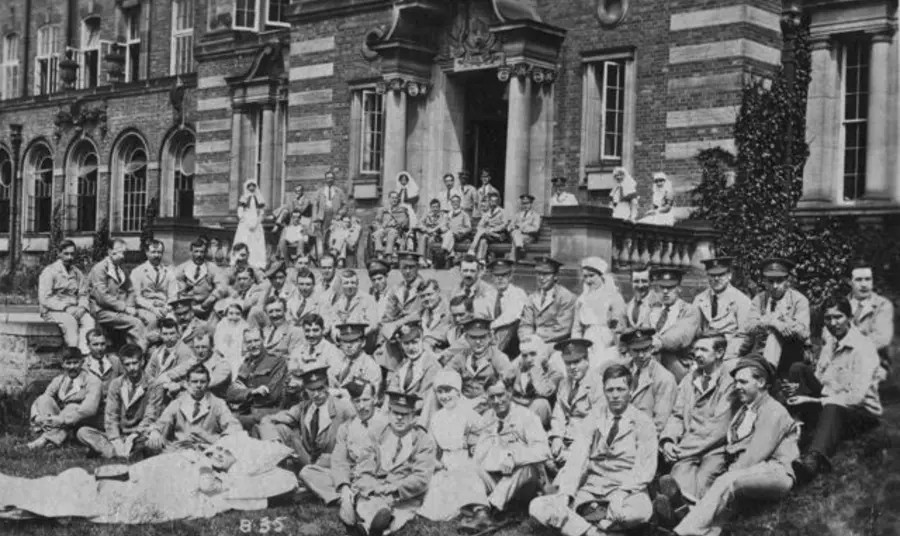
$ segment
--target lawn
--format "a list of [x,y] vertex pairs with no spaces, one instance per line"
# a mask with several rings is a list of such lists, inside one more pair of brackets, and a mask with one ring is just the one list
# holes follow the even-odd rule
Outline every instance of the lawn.
[[[785,501],[776,505],[743,505],[740,514],[727,526],[733,535],[859,536],[880,535],[900,535],[900,389],[892,388],[885,396],[885,424],[877,430],[845,444],[834,461],[834,471],[797,490]],[[0,534],[8,535],[61,536],[77,535],[92,536],[141,535],[153,536],[224,535],[278,533],[317,536],[336,536],[346,534],[335,512],[303,496],[294,504],[275,505],[264,511],[227,513],[211,519],[137,526],[98,525],[74,519],[65,523],[40,521],[0,522]],[[102,464],[102,460],[86,458],[84,449],[75,446],[34,454],[24,449],[24,438],[9,435],[0,437],[0,472],[11,475],[34,477],[56,474],[67,468],[81,466],[90,469]],[[436,524],[419,519],[407,526],[402,534],[429,536],[446,536],[455,530],[455,524]],[[537,526],[528,519],[498,532],[497,536],[549,536],[553,532]]]

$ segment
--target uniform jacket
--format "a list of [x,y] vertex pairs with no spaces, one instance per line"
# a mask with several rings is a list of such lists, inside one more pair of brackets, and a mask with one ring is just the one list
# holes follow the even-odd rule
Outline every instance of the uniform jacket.
[[270,324],[262,328],[262,332],[263,342],[268,353],[286,360],[298,348],[306,342],[301,329],[284,321],[278,327]]
[[461,209],[469,213],[471,213],[476,207],[478,203],[478,193],[476,188],[469,184],[464,184],[459,187],[458,193],[461,197],[460,204]]
[[494,186],[490,184],[480,186],[477,190],[477,201],[479,205],[482,201],[487,199],[491,193],[497,193],[499,196],[499,191]]
[[[521,321],[528,298],[527,293],[521,288],[515,285],[511,284],[505,290],[500,298],[500,315],[495,318],[492,322],[492,329],[497,329],[512,326],[518,327],[518,323]],[[491,311],[491,317],[494,318],[494,309],[497,297]],[[500,290],[496,289],[496,295],[500,295]]]
[[107,354],[99,361],[95,360],[91,355],[85,357],[83,365],[84,369],[98,378],[101,382],[101,406],[102,408],[110,384],[112,380],[124,374],[124,369],[118,357],[114,354]]
[[[177,266],[175,273],[175,278],[179,285],[179,292],[192,294],[195,304],[205,304],[226,295],[228,285],[225,274],[212,262],[205,262],[200,265],[196,265],[191,259]],[[197,276],[197,266],[200,268],[199,276]]]
[[326,301],[320,293],[314,292],[308,297],[303,296],[298,290],[287,301],[288,310],[290,317],[286,317],[297,326],[300,326],[302,318],[309,313],[316,313],[321,315],[326,306]]
[[178,292],[178,287],[173,268],[160,264],[158,271],[147,261],[132,270],[130,276],[131,284],[135,293],[135,303],[138,308],[153,310],[161,308],[167,308],[169,301],[175,298]]
[[[651,291],[641,302],[639,306],[634,295],[627,303],[625,309],[627,328],[631,329],[636,327],[649,326],[649,318],[650,312],[658,303],[658,297]],[[635,322],[635,315],[634,311],[635,307],[639,307]]]
[[[178,341],[171,349],[163,345],[155,348],[151,351],[145,370],[145,374],[148,380],[154,385],[167,383],[179,379],[194,362],[194,355],[192,350],[182,341]],[[176,370],[182,371],[173,378],[171,372]]]
[[823,346],[817,362],[815,373],[822,385],[822,405],[828,403],[846,407],[861,407],[870,413],[877,416],[883,414],[878,389],[880,379],[878,375],[880,362],[874,343],[853,326],[840,341],[834,341],[833,337]]
[[337,367],[334,374],[330,374],[330,385],[337,388],[342,388],[357,379],[367,382],[375,386],[377,392],[382,380],[382,374],[381,369],[372,356],[362,351],[355,359],[351,360],[345,356]]
[[[432,437],[423,427],[416,426],[407,432],[402,438],[398,438],[390,426],[385,426],[376,437],[374,443],[369,445],[359,465],[362,466],[361,477],[353,484],[364,493],[379,485],[388,485],[396,488],[398,501],[405,502],[423,498],[431,481],[436,464],[436,448]],[[401,442],[400,450],[397,452],[397,441]]]
[[[276,407],[281,403],[287,378],[287,364],[283,357],[270,354],[264,352],[259,358],[251,359],[248,355],[239,368],[237,376],[226,392],[228,402],[241,407]],[[251,391],[263,385],[268,386],[269,392],[266,396],[250,396]]]
[[712,289],[706,289],[694,298],[693,303],[699,310],[701,314],[701,331],[709,331],[721,333],[727,340],[726,358],[737,357],[745,339],[750,316],[751,304],[750,298],[730,284],[718,297],[717,310],[717,316],[713,319],[712,312]]
[[[768,293],[764,291],[754,297],[751,304],[751,311],[748,323],[748,331],[757,330],[762,320],[767,320],[784,327],[788,340],[802,341],[808,338],[810,334],[810,311],[808,299],[797,290],[789,288],[783,297],[775,303],[774,312],[772,308],[772,301]],[[778,331],[777,335],[781,338],[782,334]]]
[[526,303],[518,332],[520,340],[535,333],[548,343],[558,342],[569,337],[574,319],[574,308],[577,297],[565,287],[557,284],[551,290],[552,296],[542,303],[540,292],[533,292]]
[[[280,290],[274,289],[271,282],[267,280],[259,284],[252,286],[248,292],[245,301],[245,306],[249,308],[256,307],[264,311],[265,304],[270,297],[275,296],[280,297],[285,300],[286,304],[296,300],[296,296],[299,292],[292,282],[287,279]],[[287,322],[294,322],[294,315],[289,306],[286,315]]]
[[455,213],[451,210],[448,211],[447,220],[447,229],[455,235],[468,234],[472,229],[471,215],[461,208],[459,212]]
[[[678,358],[685,357],[693,342],[701,326],[701,315],[698,308],[682,299],[678,298],[670,307],[665,324],[657,332],[656,336],[661,340],[661,353],[672,355]],[[664,307],[660,302],[648,313],[648,325],[655,329],[663,313]]]
[[448,212],[452,210],[451,198],[454,196],[460,196],[462,201],[462,194],[460,189],[455,186],[448,190],[447,190],[445,185],[435,197],[439,199],[441,204],[441,208],[444,212]]
[[388,299],[390,292],[388,289],[379,293],[377,293],[374,288],[369,290],[369,294],[374,300],[376,304],[376,316],[379,326],[386,313],[389,303]]
[[357,292],[353,297],[348,299],[347,296],[342,294],[338,296],[333,306],[329,308],[328,315],[325,319],[325,325],[333,328],[341,323],[363,323],[367,325],[367,333],[375,328],[381,320],[378,316],[377,304],[375,300],[371,295],[361,292]]
[[494,312],[497,296],[497,289],[483,280],[477,280],[469,289],[462,285],[454,289],[451,298],[460,295],[467,295],[473,302],[473,310],[475,317],[484,318],[494,318]]
[[517,211],[514,217],[509,223],[509,231],[517,230],[526,234],[536,234],[540,231],[542,216],[532,209],[525,211]]
[[537,398],[551,399],[556,396],[559,387],[565,376],[565,371],[559,367],[548,358],[541,362],[533,364],[527,371],[523,372],[521,366],[523,358],[520,356],[513,360],[510,366],[508,376],[512,381],[513,399],[520,404],[527,405]]
[[728,427],[733,415],[733,409],[737,404],[734,389],[734,380],[730,373],[734,365],[734,360],[726,360],[720,367],[718,375],[711,379],[708,389],[702,390],[702,375],[699,370],[695,370],[683,378],[678,387],[674,408],[660,436],[660,442],[673,441],[681,450],[680,459],[703,455],[724,446]]
[[133,385],[126,376],[119,376],[111,382],[106,397],[104,426],[107,438],[111,441],[125,435],[125,436],[142,431],[148,431],[161,409],[151,404],[150,381],[144,372],[138,382]]
[[384,336],[389,339],[393,336],[395,329],[405,320],[414,316],[419,317],[422,308],[421,295],[425,287],[425,280],[420,276],[413,281],[408,290],[405,281],[390,290],[387,298],[388,302],[382,322]]
[[93,266],[88,276],[90,288],[90,299],[91,313],[95,314],[100,310],[119,312],[124,312],[126,308],[134,306],[134,295],[130,281],[124,270],[114,265],[110,259],[106,258]]
[[667,423],[676,400],[677,386],[675,379],[671,372],[653,358],[636,376],[637,382],[631,396],[631,405],[645,412],[655,423],[657,431],[661,431]]
[[333,213],[337,214],[346,203],[346,195],[340,187],[336,186],[331,186],[331,198],[329,199],[328,187],[324,185],[314,194],[314,206],[313,221],[323,221],[326,211],[329,207]]
[[[387,381],[387,390],[401,392],[408,394],[413,393],[423,400],[429,400],[433,397],[432,390],[434,378],[441,369],[437,357],[426,348],[416,361],[416,364],[408,358],[404,359],[398,368],[389,373]],[[413,374],[411,383],[407,384],[405,380],[409,367],[413,367]]]
[[440,212],[436,215],[429,211],[427,211],[425,215],[419,220],[419,226],[424,232],[431,233],[440,232],[442,233],[447,231],[447,218],[446,213]]
[[863,302],[861,308],[858,301],[853,299],[851,295],[849,298],[854,314],[853,322],[860,332],[871,340],[879,351],[887,349],[892,341],[894,334],[894,308],[892,302],[886,298],[873,292],[868,299]]
[[613,422],[613,415],[607,410],[594,412],[588,418],[572,446],[567,462],[558,474],[556,482],[561,494],[572,497],[580,490],[601,498],[616,490],[621,490],[629,494],[645,492],[655,475],[657,467],[657,433],[651,418],[634,406],[628,406],[623,413],[619,422],[618,431],[611,443],[606,445]]
[[453,325],[452,318],[449,312],[449,307],[446,299],[441,296],[440,300],[433,310],[429,310],[423,306],[421,314],[424,337],[424,340],[427,346],[436,351],[443,350],[449,346],[448,333]]
[[474,452],[473,458],[486,472],[498,472],[497,462],[511,455],[515,467],[519,467],[546,462],[551,458],[548,438],[539,417],[530,409],[516,404],[511,404],[508,414],[501,420],[492,408],[484,413],[477,426],[480,433]]
[[478,224],[478,229],[488,233],[501,233],[506,231],[509,224],[508,218],[502,209],[503,208],[497,207],[490,211],[482,214]]
[[381,433],[388,425],[388,417],[384,414],[376,411],[366,423],[356,416],[338,427],[333,451],[331,457],[331,473],[336,489],[356,481],[362,476],[362,470],[367,468],[359,463],[364,460],[369,449],[373,448]]
[[418,220],[409,205],[399,204],[397,206],[381,208],[374,222],[376,229],[389,229],[393,228],[398,230],[404,232],[416,226]]
[[44,268],[39,277],[38,294],[41,312],[61,312],[70,307],[79,307],[88,310],[89,282],[78,268],[73,266],[67,271],[62,262],[58,260]]
[[336,376],[339,372],[344,359],[344,353],[334,345],[325,339],[322,339],[315,347],[311,347],[305,339],[300,343],[291,352],[287,358],[289,371],[301,370],[304,364],[315,362],[325,364],[329,366],[329,375]]
[[207,393],[200,400],[200,412],[194,417],[195,400],[187,393],[183,393],[165,408],[154,426],[166,439],[173,439],[177,441],[189,438],[188,432],[193,428],[198,428],[216,437],[243,433],[243,429],[240,423],[230,410],[224,400]]
[[587,372],[577,388],[576,394],[572,397],[573,382],[571,378],[567,376],[563,378],[559,385],[556,400],[551,417],[550,438],[558,437],[566,441],[573,441],[576,437],[579,428],[595,407],[605,407],[605,399],[603,391],[602,374],[599,370],[591,368]]
[[82,370],[79,375],[72,379],[65,373],[60,374],[53,378],[43,394],[53,399],[61,410],[58,416],[62,419],[65,424],[70,426],[78,424],[91,419],[96,416],[101,403],[101,382],[97,377],[86,370]]
[[345,399],[333,397],[329,397],[320,411],[318,432],[315,438],[311,437],[308,422],[311,417],[310,413],[313,409],[314,404],[310,400],[306,400],[276,414],[272,418],[280,422],[287,422],[290,427],[298,430],[302,447],[309,456],[310,462],[325,467],[330,467],[331,454],[335,447],[338,431],[341,426],[355,417],[355,411],[351,403]]
[[787,474],[793,476],[792,462],[799,457],[798,441],[799,437],[799,430],[787,409],[764,391],[751,406],[739,408],[731,421],[727,435],[726,453],[733,459],[728,470],[746,469],[760,463],[770,462],[781,466]]
[[462,379],[462,395],[470,399],[484,395],[484,386],[488,379],[499,376],[506,377],[510,374],[511,365],[508,356],[492,345],[482,357],[480,363],[476,363],[475,356],[472,350],[468,348],[454,356],[444,367],[458,372]]

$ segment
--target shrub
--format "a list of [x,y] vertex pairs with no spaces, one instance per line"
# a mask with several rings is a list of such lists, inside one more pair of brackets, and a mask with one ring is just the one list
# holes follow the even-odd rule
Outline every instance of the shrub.
[[103,218],[97,230],[94,234],[91,252],[91,257],[94,262],[99,262],[107,256],[109,247],[110,237],[109,221],[108,218]]

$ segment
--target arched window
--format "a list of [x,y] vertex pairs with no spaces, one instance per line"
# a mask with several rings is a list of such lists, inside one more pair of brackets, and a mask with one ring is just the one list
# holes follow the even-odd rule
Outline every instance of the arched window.
[[52,204],[53,182],[53,160],[49,148],[41,143],[30,150],[27,160],[28,165],[26,175],[29,195],[28,232],[49,232],[51,225],[53,208]]
[[142,139],[136,135],[132,134],[122,140],[116,153],[117,158],[116,173],[115,177],[119,181],[121,192],[120,231],[125,232],[135,232],[141,229],[147,205],[147,149]]
[[10,221],[10,192],[13,176],[13,170],[12,161],[8,152],[4,150],[0,149],[0,233],[8,233]]
[[68,201],[69,212],[72,223],[69,228],[75,231],[92,231],[96,230],[97,209],[98,157],[94,145],[88,140],[81,140],[73,149],[70,156],[68,170],[70,195]]

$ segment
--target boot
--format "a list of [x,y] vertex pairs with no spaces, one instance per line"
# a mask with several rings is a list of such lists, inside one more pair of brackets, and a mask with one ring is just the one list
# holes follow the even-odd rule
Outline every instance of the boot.
[[476,510],[471,518],[467,519],[460,523],[459,532],[466,534],[477,534],[493,527],[497,524],[493,520],[487,507],[481,507]]
[[369,536],[382,536],[384,533],[390,526],[393,519],[393,515],[390,509],[386,508],[383,508],[377,512],[370,525],[369,531]]
[[813,480],[822,469],[824,464],[822,462],[824,456],[820,453],[816,451],[809,451],[799,459],[792,462],[792,468],[794,469],[795,475],[799,484],[805,484]]

